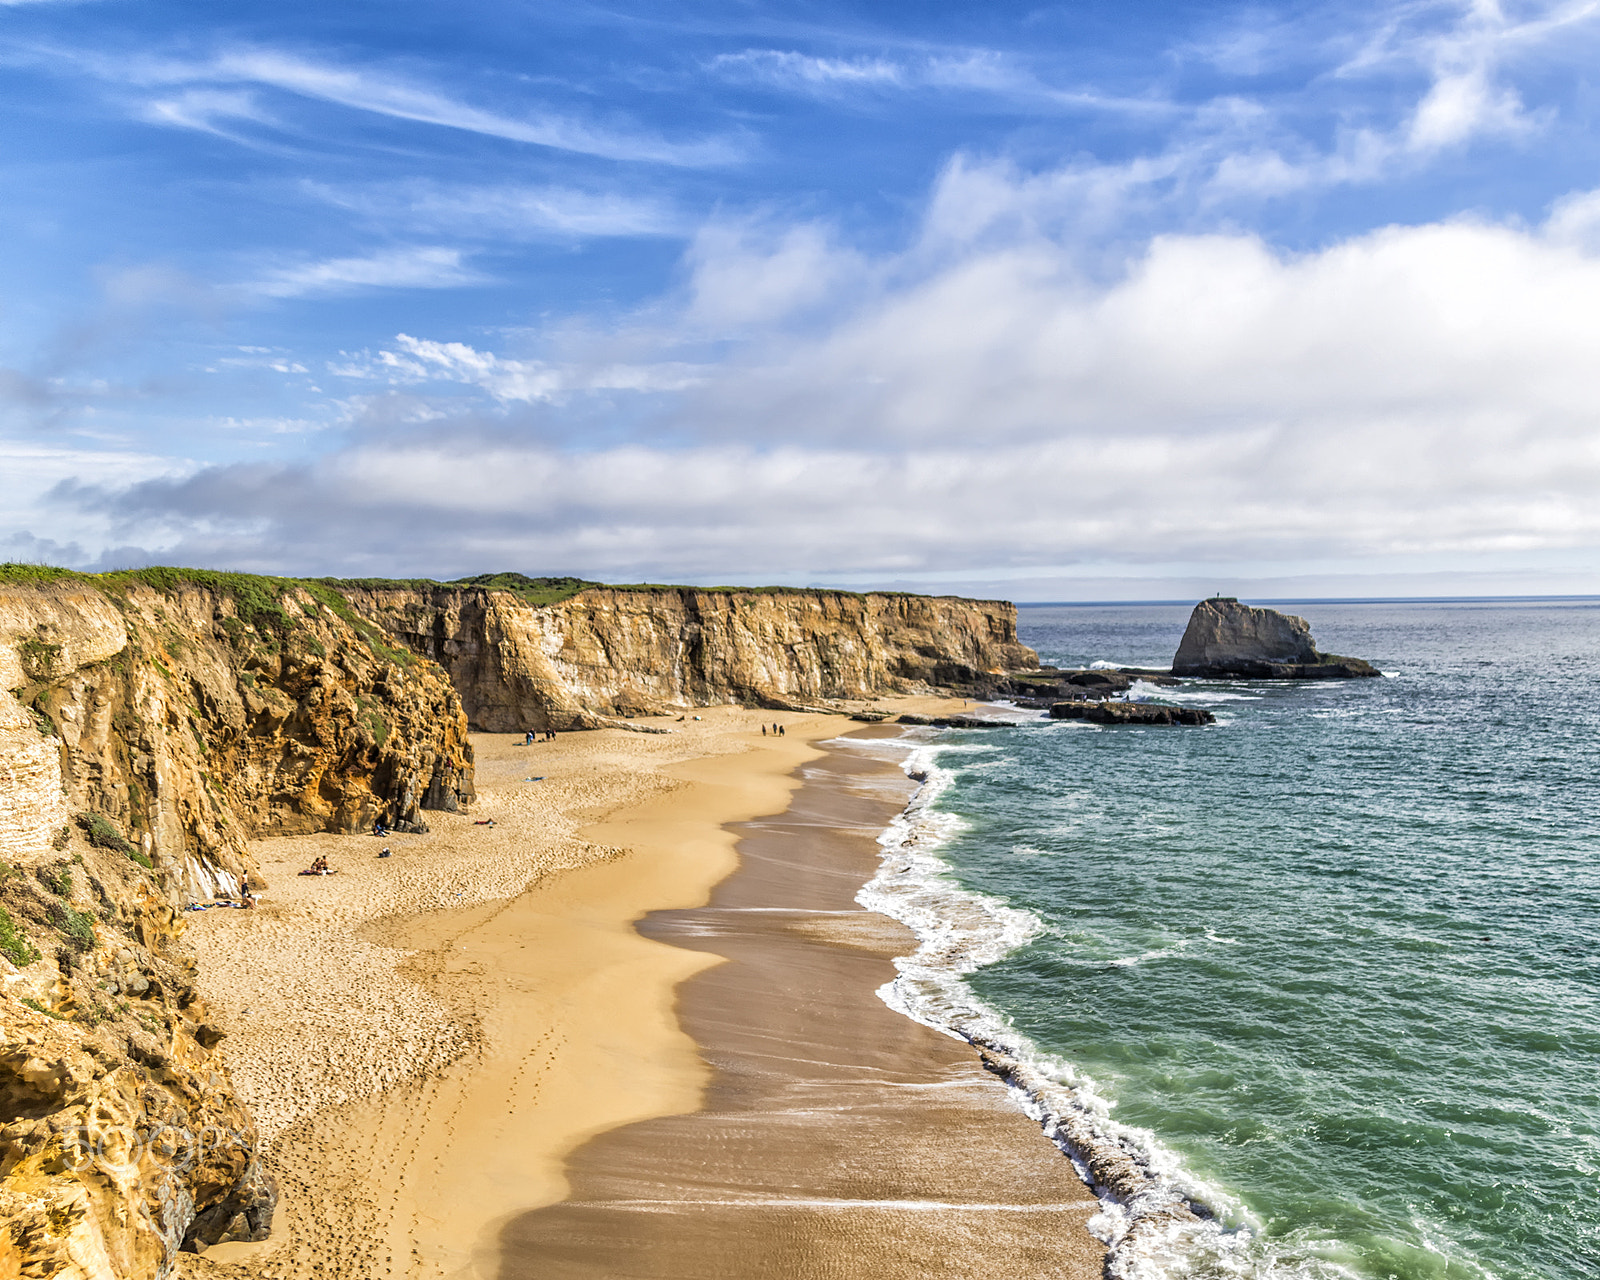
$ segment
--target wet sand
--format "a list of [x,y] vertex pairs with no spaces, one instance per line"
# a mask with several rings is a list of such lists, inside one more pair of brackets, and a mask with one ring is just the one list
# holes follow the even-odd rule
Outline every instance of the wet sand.
[[874,992],[894,975],[890,958],[912,948],[911,935],[895,922],[856,907],[854,894],[877,867],[876,838],[911,790],[900,771],[848,750],[837,750],[801,768],[803,784],[786,812],[739,826],[740,869],[717,888],[708,907],[651,913],[639,931],[680,948],[727,960],[688,979],[679,991],[678,1017],[714,1073],[699,1110],[630,1124],[592,1139],[568,1160],[569,1199],[513,1219],[501,1233],[498,1279],[841,1280],[1011,1275],[1085,1280],[1102,1275],[1105,1251],[1083,1226],[1098,1206],[1073,1169],[979,1064],[973,1049],[890,1011]]

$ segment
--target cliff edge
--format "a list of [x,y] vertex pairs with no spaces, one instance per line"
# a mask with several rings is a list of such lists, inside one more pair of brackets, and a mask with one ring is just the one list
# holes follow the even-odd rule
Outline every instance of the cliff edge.
[[1194,609],[1172,665],[1172,675],[1210,678],[1309,679],[1378,677],[1379,671],[1363,660],[1320,653],[1305,619],[1243,604],[1234,598],[1216,597],[1200,602]]
[[500,586],[432,583],[330,582],[360,615],[396,643],[437,662],[449,673],[474,728],[497,732],[590,727],[612,716],[676,715],[695,707],[731,703],[781,709],[939,688],[983,693],[1008,671],[1037,667],[1037,655],[1017,640],[1015,606],[1005,602],[879,593],[781,589],[627,588],[572,582],[552,590],[548,581],[496,574]]

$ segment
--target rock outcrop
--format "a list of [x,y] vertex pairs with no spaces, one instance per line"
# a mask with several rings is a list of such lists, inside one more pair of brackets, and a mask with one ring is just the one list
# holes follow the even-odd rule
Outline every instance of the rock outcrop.
[[614,588],[589,585],[556,600],[529,599],[533,593],[469,585],[414,583],[332,583],[363,618],[409,649],[436,661],[449,672],[474,728],[497,732],[590,727],[610,717],[678,713],[694,707],[734,702],[783,710],[933,688],[986,692],[1008,670],[1036,667],[1038,656],[1017,641],[1014,606],[1004,602],[811,590],[736,590],[685,588]]
[[1363,660],[1319,653],[1305,619],[1243,604],[1232,598],[1214,597],[1196,605],[1172,665],[1172,675],[1209,678],[1312,679],[1376,677],[1380,672]]
[[1154,703],[1101,700],[1076,700],[1051,705],[1050,716],[1054,719],[1076,719],[1103,725],[1207,725],[1215,722],[1215,715],[1208,710]]
[[1060,701],[1096,701],[1127,695],[1136,683],[1159,687],[1178,686],[1181,682],[1164,672],[1140,668],[1123,668],[1061,669],[1053,667],[1011,674],[998,692],[1021,706],[1036,709],[1048,709]]
[[472,757],[460,702],[444,673],[361,620],[339,595],[315,583],[160,569],[90,576],[10,565],[0,570],[0,1107],[0,1277],[61,1276],[82,1280],[155,1280],[170,1273],[179,1247],[266,1236],[276,1193],[259,1163],[255,1130],[213,1051],[221,1036],[195,995],[177,907],[188,899],[237,894],[247,870],[260,883],[245,842],[256,835],[359,830],[381,814],[393,823],[421,826],[423,808],[457,809],[472,796]]
[[267,1237],[277,1191],[260,1165],[256,1129],[214,1053],[221,1036],[193,991],[193,964],[180,946],[181,917],[166,899],[157,875],[102,817],[59,833],[48,856],[0,872],[0,1123],[0,1275],[102,1280],[141,1280],[169,1275],[179,1248]]

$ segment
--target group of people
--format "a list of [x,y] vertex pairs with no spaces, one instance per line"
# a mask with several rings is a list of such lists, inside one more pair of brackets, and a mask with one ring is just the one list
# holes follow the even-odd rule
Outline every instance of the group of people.
[[[771,727],[771,736],[786,736],[784,730],[784,726],[774,722]],[[768,726],[763,723],[761,731],[763,736],[768,736]]]
[[556,737],[556,733],[552,728],[539,731],[532,730],[526,731],[524,745],[532,745],[537,741],[553,741]]
[[314,861],[310,868],[299,872],[300,875],[324,875],[336,874],[336,870],[329,867],[326,857],[319,855]]

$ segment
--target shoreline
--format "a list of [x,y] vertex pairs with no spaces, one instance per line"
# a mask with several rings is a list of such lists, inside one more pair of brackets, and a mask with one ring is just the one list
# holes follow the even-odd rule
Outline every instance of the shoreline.
[[[257,844],[271,889],[258,911],[199,916],[194,931],[202,990],[231,1034],[223,1047],[241,1091],[255,1107],[284,1196],[272,1240],[183,1256],[179,1275],[203,1277],[348,1276],[509,1277],[518,1273],[502,1261],[503,1238],[511,1225],[568,1196],[568,1159],[609,1134],[662,1117],[696,1114],[715,1079],[703,1048],[681,1026],[682,991],[724,959],[635,929],[641,917],[704,906],[740,863],[738,824],[789,813],[809,764],[825,757],[815,743],[850,730],[838,717],[711,708],[662,736],[598,730],[523,749],[500,735],[479,735],[480,799],[471,817],[433,813],[428,837],[284,837]],[[1070,1166],[987,1075],[984,1082],[1090,1202]],[[332,879],[297,878],[292,871],[321,852],[344,871]],[[894,710],[948,709],[947,699],[895,699]],[[761,737],[760,723],[784,722],[785,738]],[[884,1007],[885,1016],[940,1038]],[[878,1006],[873,983],[856,994]],[[385,842],[396,856],[375,860]],[[960,1045],[971,1071],[977,1056]]]
[[[579,1148],[567,1161],[574,1189],[566,1201],[523,1214],[506,1229],[497,1280],[594,1280],[628,1274],[663,1280],[740,1280],[760,1274],[803,1280],[872,1275],[877,1280],[1019,1274],[1088,1280],[1102,1276],[1107,1251],[1085,1227],[1102,1206],[1065,1157],[982,1063],[977,1048],[889,1008],[877,990],[896,975],[892,958],[917,948],[911,930],[855,900],[878,867],[881,836],[916,790],[903,771],[880,753],[839,747],[799,767],[802,783],[784,813],[739,825],[741,864],[701,908],[652,911],[639,931],[722,963],[699,970],[679,988],[679,1018],[714,1072],[699,1108],[612,1129]],[[851,738],[888,737],[866,729]]]

